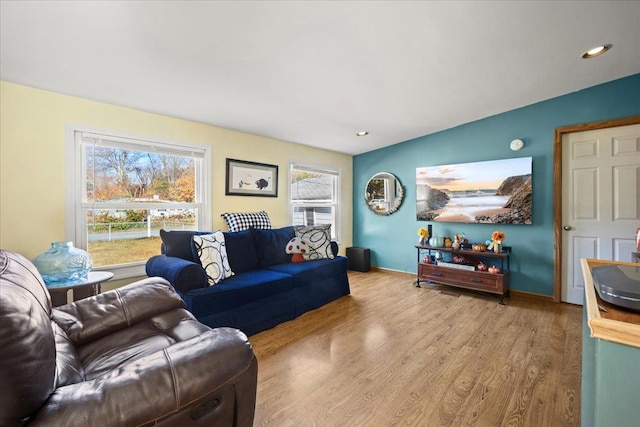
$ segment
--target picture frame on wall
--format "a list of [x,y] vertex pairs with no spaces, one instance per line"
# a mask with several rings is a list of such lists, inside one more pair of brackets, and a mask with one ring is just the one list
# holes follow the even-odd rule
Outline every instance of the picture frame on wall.
[[228,158],[226,160],[226,195],[252,196],[265,197],[277,197],[278,193],[278,166],[267,164]]
[[532,224],[532,184],[533,180],[532,169],[532,157],[523,157],[476,162],[422,167],[416,169],[416,220],[422,221],[472,223],[523,224],[528,225]]

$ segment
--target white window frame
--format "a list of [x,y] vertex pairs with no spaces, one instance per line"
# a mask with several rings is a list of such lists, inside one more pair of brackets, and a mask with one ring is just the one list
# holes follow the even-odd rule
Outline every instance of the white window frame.
[[[131,142],[158,151],[170,153],[175,150],[190,151],[196,151],[202,154],[202,167],[196,171],[196,200],[202,201],[194,204],[185,203],[184,207],[198,207],[198,217],[197,226],[199,230],[211,229],[212,220],[212,204],[211,179],[212,151],[210,146],[155,137],[137,135],[132,133],[68,123],[65,128],[66,192],[66,240],[73,241],[75,246],[87,250],[87,219],[86,210],[95,206],[85,200],[85,172],[82,167],[82,135],[101,136],[112,141],[121,141],[124,147]],[[95,268],[95,270],[108,270],[114,273],[114,279],[122,279],[146,275],[145,268],[146,261],[139,261],[121,265]],[[125,209],[139,208],[139,204],[126,204],[120,203],[116,205],[100,204],[101,208]],[[146,209],[167,208],[166,204],[156,204],[145,204]]]
[[[318,164],[302,161],[290,160],[287,174],[288,178],[287,184],[288,200],[288,218],[289,224],[293,224],[293,215],[294,207],[298,206],[313,207],[326,207],[330,206],[334,208],[334,224],[332,224],[333,233],[332,240],[335,240],[339,245],[341,233],[341,202],[342,173],[341,168],[334,166]],[[316,171],[322,173],[332,174],[336,176],[337,180],[335,187],[334,200],[330,203],[317,203],[293,204],[291,187],[292,173],[293,168],[307,170],[311,172]]]

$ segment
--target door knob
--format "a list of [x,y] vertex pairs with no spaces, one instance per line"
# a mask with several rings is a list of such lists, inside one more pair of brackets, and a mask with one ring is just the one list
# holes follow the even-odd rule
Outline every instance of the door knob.
[[565,231],[569,231],[573,228],[570,226],[566,225],[562,227]]

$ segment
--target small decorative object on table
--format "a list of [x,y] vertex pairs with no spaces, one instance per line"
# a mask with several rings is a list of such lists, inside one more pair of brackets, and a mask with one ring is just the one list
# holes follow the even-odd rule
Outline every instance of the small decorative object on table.
[[476,243],[472,244],[472,251],[477,252],[484,252],[487,248],[487,246],[483,243]]
[[462,241],[464,236],[459,234],[455,234],[454,240],[452,244],[452,248],[456,250],[459,250],[461,247]]
[[430,240],[430,246],[438,248],[444,246],[444,238],[436,234],[434,234],[434,235]]
[[50,249],[37,256],[33,261],[46,284],[70,282],[87,277],[87,275],[91,269],[93,264],[92,258],[86,251],[74,247],[73,242],[52,242]]
[[423,246],[427,244],[427,242],[429,235],[429,231],[424,227],[420,227],[417,232],[419,236],[419,245]]
[[502,250],[502,243],[505,239],[506,238],[505,234],[500,231],[494,231],[492,234],[492,241],[487,248],[488,250],[492,250],[496,253],[500,253]]

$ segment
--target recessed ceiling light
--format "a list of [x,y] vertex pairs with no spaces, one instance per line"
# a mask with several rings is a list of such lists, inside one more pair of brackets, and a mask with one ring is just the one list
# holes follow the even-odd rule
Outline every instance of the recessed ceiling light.
[[369,132],[367,131],[360,131],[355,135],[360,136],[365,136],[369,134]]
[[602,54],[609,50],[612,46],[613,45],[607,44],[603,45],[601,45],[593,48],[587,51],[582,54],[582,58],[585,59],[593,58]]

